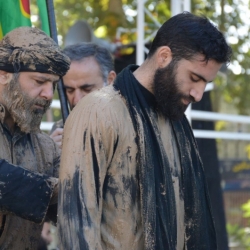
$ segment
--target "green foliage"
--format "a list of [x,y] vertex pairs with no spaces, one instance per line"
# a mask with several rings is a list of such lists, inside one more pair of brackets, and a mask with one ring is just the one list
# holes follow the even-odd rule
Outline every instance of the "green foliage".
[[241,207],[244,213],[243,212],[243,217],[246,218],[250,219],[250,201],[249,199],[247,203],[246,201],[246,203],[241,206],[243,207]]
[[[200,15],[204,15],[211,19],[225,35],[225,36],[231,44],[233,51],[232,62],[231,64],[239,68],[237,73],[232,66],[227,72],[227,79],[223,78],[216,80],[216,89],[213,93],[214,107],[215,111],[219,110],[220,99],[222,98],[227,102],[234,105],[240,114],[249,115],[250,98],[249,91],[250,71],[249,67],[250,63],[249,36],[249,24],[245,22],[249,17],[248,13],[250,2],[242,0],[191,0],[191,12]],[[128,32],[123,33],[120,38],[122,43],[136,42],[136,32],[129,32],[136,27],[136,12],[137,0],[87,0],[83,1],[75,0],[54,0],[55,11],[58,30],[58,34],[61,36],[63,41],[68,29],[78,20],[83,19],[87,21],[94,31],[101,28],[101,32],[96,33],[97,35],[104,36],[106,40],[114,42],[116,39],[116,35],[118,27],[126,28]],[[171,5],[171,0],[161,0],[157,1],[149,0],[145,2],[145,6],[159,23],[165,22],[171,15],[170,9]],[[147,15],[145,15],[145,30],[147,34],[150,34],[158,28],[154,21]],[[37,13],[36,6],[36,0],[31,0],[31,9],[32,13]],[[39,19],[36,24],[39,25]]]
[[237,249],[242,249],[246,250],[250,250],[250,229],[248,228],[241,228],[241,227],[237,225],[227,224],[227,230],[229,238],[230,243],[235,245],[236,247],[237,245]]
[[[247,250],[250,250],[250,229],[249,227],[243,228],[238,225],[227,224],[227,231],[229,236],[230,242],[232,242],[236,244],[237,246]],[[249,201],[242,205],[241,208],[243,212],[243,217],[246,218],[250,219],[250,199]]]

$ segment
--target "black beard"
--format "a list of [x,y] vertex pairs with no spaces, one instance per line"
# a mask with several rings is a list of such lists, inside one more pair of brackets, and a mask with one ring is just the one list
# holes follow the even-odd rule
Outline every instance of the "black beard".
[[173,120],[180,120],[183,116],[186,109],[188,105],[186,105],[181,101],[184,99],[190,102],[194,99],[190,96],[186,96],[181,93],[178,87],[178,83],[176,80],[176,70],[178,62],[171,61],[169,65],[164,68],[157,69],[154,76],[153,85],[153,89],[156,100],[157,106],[157,111],[161,113],[164,117]]
[[[33,132],[40,132],[40,124],[43,116],[49,107],[51,103],[51,101],[46,100],[38,98],[32,99],[27,93],[22,90],[17,78],[14,76],[2,93],[2,98],[3,104],[11,116],[14,121],[22,132],[28,133]],[[43,106],[40,108],[34,109],[34,105]]]

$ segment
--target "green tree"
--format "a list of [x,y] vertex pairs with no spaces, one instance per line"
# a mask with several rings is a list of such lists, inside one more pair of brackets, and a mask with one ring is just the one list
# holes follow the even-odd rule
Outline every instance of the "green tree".
[[[191,12],[200,15],[204,15],[211,19],[225,35],[231,45],[233,50],[232,63],[233,67],[230,66],[227,72],[227,78],[223,77],[216,78],[216,88],[213,92],[213,105],[215,111],[219,111],[220,98],[222,98],[227,102],[233,104],[237,109],[240,114],[250,115],[250,100],[249,89],[250,71],[249,67],[250,63],[249,38],[249,25],[246,21],[249,16],[249,1],[239,0],[191,0]],[[63,42],[68,29],[78,20],[86,20],[92,28],[96,35],[112,42],[116,41],[116,35],[118,27],[126,28],[129,31],[136,28],[136,8],[137,0],[87,0],[83,1],[73,0],[54,0],[55,10],[58,30],[58,34],[61,36]],[[159,1],[147,0],[145,6],[159,23],[164,23],[171,15],[170,7],[171,0]],[[157,24],[147,14],[145,17],[145,33],[149,34],[158,29]],[[130,43],[136,41],[136,32],[125,32],[120,37],[122,44]],[[31,10],[35,12],[36,0],[31,0],[32,7]]]

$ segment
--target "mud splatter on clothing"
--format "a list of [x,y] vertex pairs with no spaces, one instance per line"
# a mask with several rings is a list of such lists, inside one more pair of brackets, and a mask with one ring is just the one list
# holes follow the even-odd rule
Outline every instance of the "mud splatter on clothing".
[[[176,122],[167,121],[154,110],[149,108],[146,116],[142,116],[138,107],[131,116],[133,105],[127,101],[132,95],[127,98],[111,85],[84,97],[71,113],[65,124],[61,165],[60,172],[60,182],[58,220],[60,249],[115,249],[124,250],[133,249],[182,250],[185,244],[186,249],[205,250],[216,249],[216,239],[203,170],[191,130],[187,120]],[[128,67],[124,75],[129,76],[132,84],[139,84]],[[149,141],[153,130],[155,141]],[[157,166],[152,157],[159,157]],[[150,124],[150,131],[145,127],[145,123]],[[139,89],[137,94],[145,96]]]
[[0,249],[5,250],[18,250],[22,249],[33,250],[37,249],[40,238],[42,227],[41,223],[47,212],[54,187],[58,179],[49,177],[50,176],[58,177],[58,171],[60,159],[60,155],[58,150],[52,139],[43,133],[36,133],[26,134],[21,132],[17,127],[13,135],[4,124],[5,111],[4,107],[0,104],[0,196],[0,216],[1,220],[0,239]]
[[[83,115],[78,112],[74,112],[74,117],[68,120],[64,132],[64,141],[62,157],[61,182],[63,187],[59,203],[59,232],[62,244],[62,249],[68,249],[73,243],[74,249],[94,249],[93,246],[98,246],[97,249],[144,249],[143,226],[142,228],[137,162],[137,146],[135,142],[135,134],[127,108],[120,95],[110,87],[96,93],[84,102]],[[167,132],[166,137],[171,136],[171,126],[162,126],[164,118],[159,117],[159,131]],[[184,214],[178,213],[182,219],[180,225],[184,224]],[[172,176],[176,182],[178,189],[178,176]],[[180,237],[184,238],[184,231],[182,225],[182,233]],[[170,158],[175,157],[172,151]],[[73,137],[78,139],[71,141]],[[176,198],[180,199],[179,193]],[[97,129],[95,124],[99,124]],[[184,242],[183,238],[180,242]]]

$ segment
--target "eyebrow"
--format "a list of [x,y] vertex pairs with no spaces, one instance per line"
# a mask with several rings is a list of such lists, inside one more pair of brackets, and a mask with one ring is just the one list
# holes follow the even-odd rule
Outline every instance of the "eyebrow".
[[[87,84],[84,84],[80,86],[79,87],[79,88],[86,87],[90,87],[94,85],[95,84],[91,84],[85,83]],[[64,84],[64,88],[70,88],[74,89],[74,87],[71,87]]]
[[52,81],[54,83],[58,83],[60,79],[59,77],[57,80],[54,80],[48,77],[42,76],[34,76],[34,78],[36,78],[40,80],[45,82],[48,81]]
[[209,81],[207,80],[202,76],[196,73],[192,72],[192,74],[198,77],[204,81],[204,82],[209,83],[213,81]]

